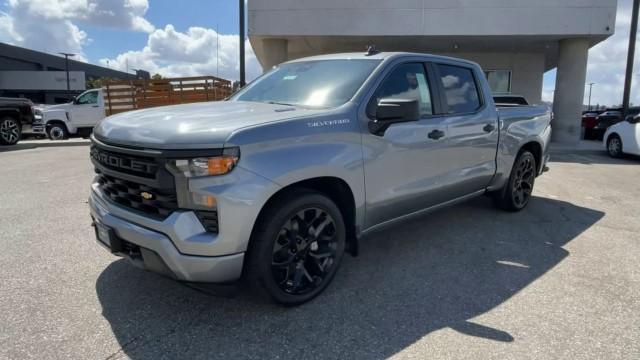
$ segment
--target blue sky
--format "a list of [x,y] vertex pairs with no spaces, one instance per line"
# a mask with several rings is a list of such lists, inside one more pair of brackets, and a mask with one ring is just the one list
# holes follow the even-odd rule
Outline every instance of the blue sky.
[[[179,10],[175,8],[178,2],[169,0],[151,1],[145,17],[148,21],[157,27],[163,27],[167,24],[172,24],[177,31],[185,32],[189,27],[196,26],[206,28],[219,29],[220,34],[238,34],[238,2],[230,0],[192,0],[180,1]],[[113,57],[128,50],[143,48],[147,41],[147,34],[125,30],[110,29],[97,26],[88,25],[83,28],[93,41],[84,47],[88,61],[98,63],[100,59]]]
[[[0,41],[52,53],[63,51],[76,53],[78,59],[122,70],[138,68],[168,76],[185,76],[211,74],[233,79],[238,79],[238,2],[234,0],[185,0],[181,1],[159,0],[0,0]],[[590,50],[587,77],[587,82],[595,82],[592,104],[618,104],[621,100],[632,0],[618,0],[618,10],[615,35]],[[247,76],[249,80],[260,74],[262,70],[247,40],[246,44]],[[542,100],[552,100],[555,83],[555,70],[545,73]],[[632,92],[632,102],[640,104],[640,86],[634,81]],[[636,56],[636,73],[640,73],[640,56]]]

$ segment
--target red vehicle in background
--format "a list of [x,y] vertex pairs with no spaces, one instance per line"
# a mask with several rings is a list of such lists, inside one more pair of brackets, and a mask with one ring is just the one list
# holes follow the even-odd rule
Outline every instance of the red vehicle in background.
[[600,112],[594,111],[584,111],[582,115],[582,127],[584,128],[584,132],[583,132],[585,140],[593,140],[594,138],[593,130],[597,123],[597,119],[596,119]]

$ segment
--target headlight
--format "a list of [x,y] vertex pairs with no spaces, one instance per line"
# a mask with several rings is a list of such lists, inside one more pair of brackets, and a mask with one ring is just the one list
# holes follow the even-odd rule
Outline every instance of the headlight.
[[170,165],[183,175],[188,178],[204,176],[213,176],[226,174],[233,170],[239,159],[239,148],[225,148],[222,155],[213,157],[203,157],[188,159],[178,159],[170,161]]

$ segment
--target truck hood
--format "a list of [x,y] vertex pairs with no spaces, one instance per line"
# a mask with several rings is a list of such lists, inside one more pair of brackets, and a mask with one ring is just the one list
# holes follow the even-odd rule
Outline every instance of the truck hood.
[[35,107],[39,109],[42,111],[55,110],[68,110],[72,105],[72,103],[64,103],[62,104],[50,105],[42,104]]
[[169,149],[219,148],[223,146],[226,140],[232,132],[238,129],[270,122],[317,114],[323,110],[313,110],[290,106],[252,102],[230,101],[220,101],[178,105],[152,108],[122,113],[108,117],[101,121],[94,131],[95,136],[99,139],[118,144],[150,148]]

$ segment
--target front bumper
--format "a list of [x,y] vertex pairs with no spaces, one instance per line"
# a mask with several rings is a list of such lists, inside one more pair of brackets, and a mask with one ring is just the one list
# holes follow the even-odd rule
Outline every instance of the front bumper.
[[135,247],[133,254],[127,251],[114,251],[112,244],[97,240],[118,255],[129,259],[133,264],[151,271],[168,275],[178,280],[192,282],[217,283],[233,282],[241,277],[244,256],[254,223],[261,209],[271,195],[280,189],[275,183],[237,166],[230,174],[218,177],[195,179],[189,183],[189,189],[195,192],[212,195],[217,198],[219,230],[217,234],[207,232],[194,212],[185,210],[174,211],[170,216],[163,220],[156,219],[139,214],[111,201],[101,190],[98,183],[92,183],[89,201],[90,211],[94,222],[107,227],[117,239]]
[[96,237],[97,242],[118,255],[127,258],[136,266],[171,277],[177,280],[191,282],[222,283],[237,280],[241,275],[244,256],[244,252],[223,256],[198,256],[181,254],[167,235],[138,225],[120,218],[113,213],[113,207],[117,206],[101,198],[100,194],[93,190],[89,199],[91,215],[96,226],[106,226],[119,241],[123,241],[140,249],[134,253],[127,251],[123,252],[113,248],[111,244],[105,242]]

